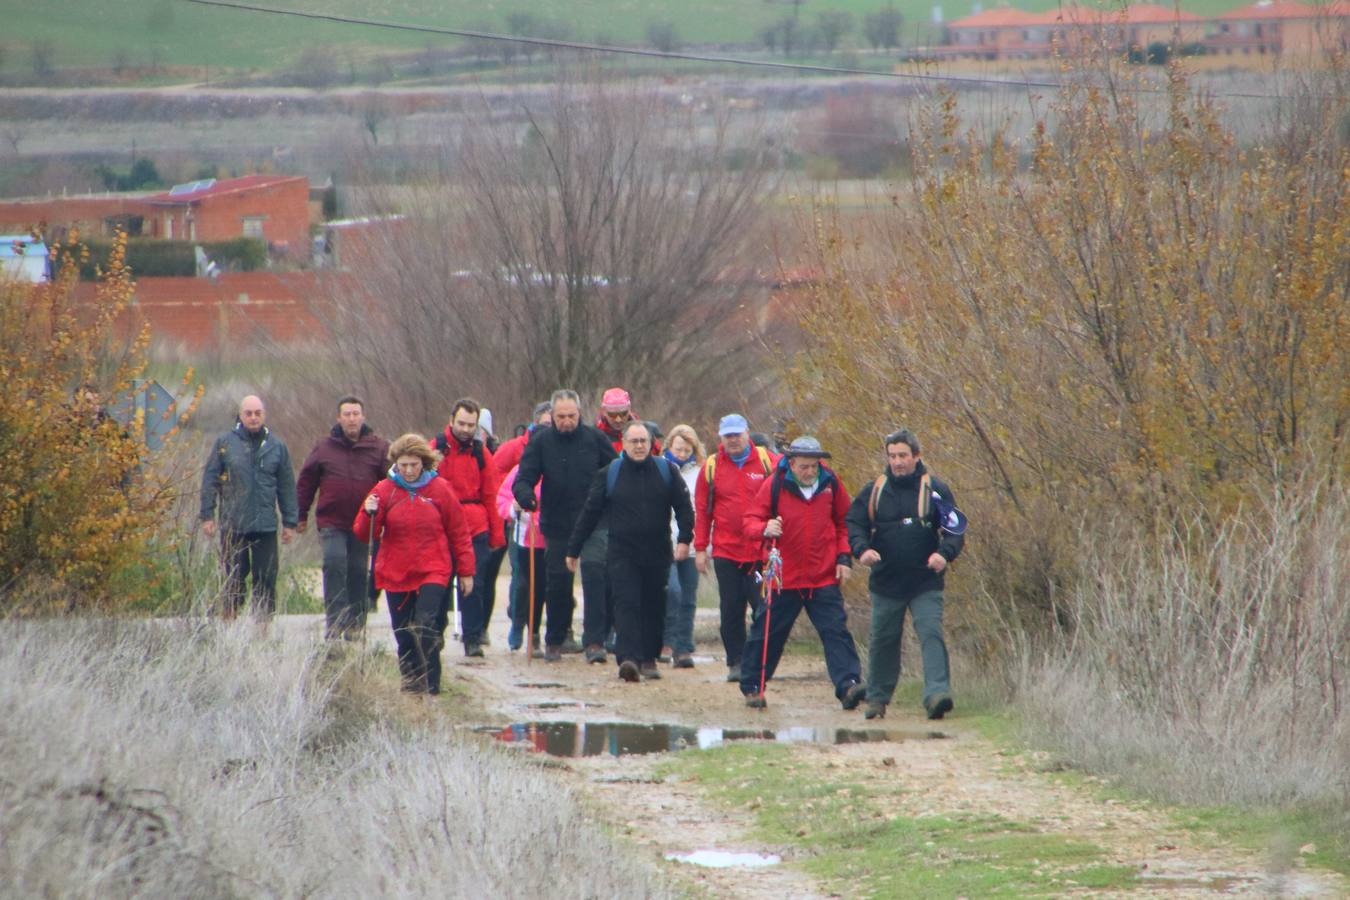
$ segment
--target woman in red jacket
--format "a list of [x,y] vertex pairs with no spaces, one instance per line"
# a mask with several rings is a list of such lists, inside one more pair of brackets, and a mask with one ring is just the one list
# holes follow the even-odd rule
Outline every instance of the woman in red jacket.
[[380,482],[366,498],[352,528],[356,536],[367,543],[374,537],[381,542],[374,573],[376,586],[386,592],[404,691],[437,695],[440,689],[442,634],[436,623],[448,603],[448,586],[452,575],[457,575],[462,596],[472,590],[475,562],[466,515],[445,480],[436,477],[437,455],[419,434],[405,434],[390,445],[389,457],[394,463],[386,480]]

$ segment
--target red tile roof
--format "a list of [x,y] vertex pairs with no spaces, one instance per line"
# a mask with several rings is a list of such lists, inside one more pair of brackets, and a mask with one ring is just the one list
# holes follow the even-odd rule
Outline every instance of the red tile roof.
[[1127,25],[1170,24],[1176,22],[1204,22],[1204,17],[1167,6],[1150,3],[1134,3],[1120,8],[1102,7],[1102,8],[1070,4],[1035,15],[1031,24],[1056,24],[1060,23],[1089,26],[1119,24]]
[[1017,27],[1041,21],[1038,15],[1009,7],[996,7],[952,21],[947,27],[957,29],[968,28],[977,29],[1011,27]]
[[178,205],[194,203],[204,199],[229,193],[266,187],[287,182],[305,180],[303,176],[250,175],[238,178],[198,182],[203,186],[196,190],[175,192],[171,191],[154,194],[143,199],[148,202],[158,204],[167,204]]
[[1249,5],[1214,17],[1221,20],[1237,20],[1242,21],[1280,19],[1311,19],[1327,16],[1339,17],[1350,16],[1350,3],[1342,2],[1327,4],[1310,5],[1290,0],[1260,0]]

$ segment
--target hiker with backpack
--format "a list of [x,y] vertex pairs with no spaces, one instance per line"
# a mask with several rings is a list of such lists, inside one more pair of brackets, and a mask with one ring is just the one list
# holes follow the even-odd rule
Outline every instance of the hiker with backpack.
[[763,542],[765,559],[775,563],[774,588],[756,610],[742,659],[740,686],[748,707],[765,708],[764,684],[772,678],[796,618],[804,608],[822,641],[828,673],[837,699],[845,710],[857,709],[865,693],[858,653],[849,631],[840,583],[850,575],[851,563],[845,520],[851,498],[836,474],[820,462],[831,457],[814,437],[802,436],[791,442],[770,478],[761,485],[744,518],[744,534],[750,539]]
[[732,413],[722,417],[719,424],[720,447],[706,461],[696,482],[694,502],[696,517],[694,544],[697,572],[705,576],[710,574],[709,555],[719,591],[720,635],[728,668],[727,682],[740,682],[742,654],[746,641],[746,615],[758,606],[760,591],[756,578],[762,557],[760,537],[748,537],[744,531],[744,517],[752,501],[779,461],[769,450],[752,445],[748,423],[743,415]]
[[388,478],[378,483],[365,500],[353,524],[353,533],[364,542],[380,541],[374,572],[375,584],[385,592],[397,648],[403,691],[436,696],[440,691],[444,615],[448,605],[448,584],[456,575],[461,596],[472,593],[475,561],[467,511],[456,498],[448,480],[435,476],[440,458],[419,434],[406,434],[393,441],[387,454],[392,463]]
[[[505,532],[496,508],[496,497],[501,477],[492,462],[491,452],[478,436],[480,406],[474,399],[462,398],[454,403],[449,424],[430,444],[442,457],[437,473],[451,488],[462,507],[472,538],[473,552],[477,562],[472,592],[458,594],[465,657],[482,657],[490,610],[486,600],[486,587],[490,574],[492,551],[505,546]],[[443,634],[448,624],[448,605],[439,625]]]
[[[582,548],[604,514],[608,512],[607,582],[613,598],[617,640],[615,652],[621,680],[628,682],[661,677],[655,662],[661,646],[665,621],[666,589],[672,560],[687,560],[694,527],[694,515],[684,479],[668,460],[652,454],[653,434],[646,423],[632,420],[622,431],[623,454],[596,473],[588,497],[567,543],[566,566],[571,573],[577,570]],[[673,554],[669,522],[673,511],[678,525]]]
[[[581,423],[580,401],[576,391],[561,388],[551,396],[553,426],[537,429],[526,445],[512,490],[516,503],[525,511],[541,510],[538,526],[545,539],[547,628],[545,633],[544,660],[559,662],[573,617],[573,572],[566,564],[567,544],[598,469],[617,457],[608,439],[595,428]],[[607,657],[603,646],[610,627],[603,571],[584,563],[581,567],[585,605],[583,639],[587,663],[604,663]],[[540,499],[536,500],[534,489],[542,481]]]
[[[662,650],[662,661],[670,661],[675,668],[693,668],[694,639],[693,634],[699,576],[695,558],[686,558],[672,564],[667,591],[667,607]],[[697,489],[697,481],[706,460],[706,449],[691,425],[680,424],[671,429],[663,456],[681,474],[691,498]],[[672,514],[671,521],[671,537],[678,542],[679,520]]]
[[896,688],[901,668],[900,650],[905,612],[909,610],[920,645],[924,678],[923,705],[929,719],[940,719],[953,709],[948,656],[942,626],[944,580],[947,565],[960,554],[964,541],[964,516],[957,512],[950,487],[929,473],[921,459],[919,441],[911,431],[903,428],[883,438],[888,469],[854,499],[846,518],[850,550],[860,563],[870,569],[869,588],[872,603],[866,718],[882,718]]

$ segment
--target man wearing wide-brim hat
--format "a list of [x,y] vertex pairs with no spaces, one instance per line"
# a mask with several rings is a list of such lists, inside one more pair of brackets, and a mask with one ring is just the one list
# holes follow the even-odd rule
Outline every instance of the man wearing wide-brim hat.
[[822,641],[828,673],[837,698],[845,710],[856,709],[865,694],[859,658],[847,622],[840,583],[850,575],[851,563],[845,520],[851,498],[836,474],[820,462],[830,457],[815,437],[805,436],[792,441],[772,475],[760,488],[744,517],[745,534],[764,541],[766,553],[775,546],[781,557],[781,589],[756,610],[742,660],[741,690],[752,709],[767,706],[762,684],[772,677],[796,618],[804,608]]

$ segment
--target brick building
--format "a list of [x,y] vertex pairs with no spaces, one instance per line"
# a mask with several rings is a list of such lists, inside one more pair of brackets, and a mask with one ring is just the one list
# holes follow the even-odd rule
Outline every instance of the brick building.
[[160,238],[199,241],[219,241],[242,237],[264,239],[274,254],[308,256],[310,244],[310,213],[308,180],[302,176],[278,176],[254,175],[234,179],[201,181],[177,186],[169,191],[147,196],[141,201],[149,213],[145,234]]

